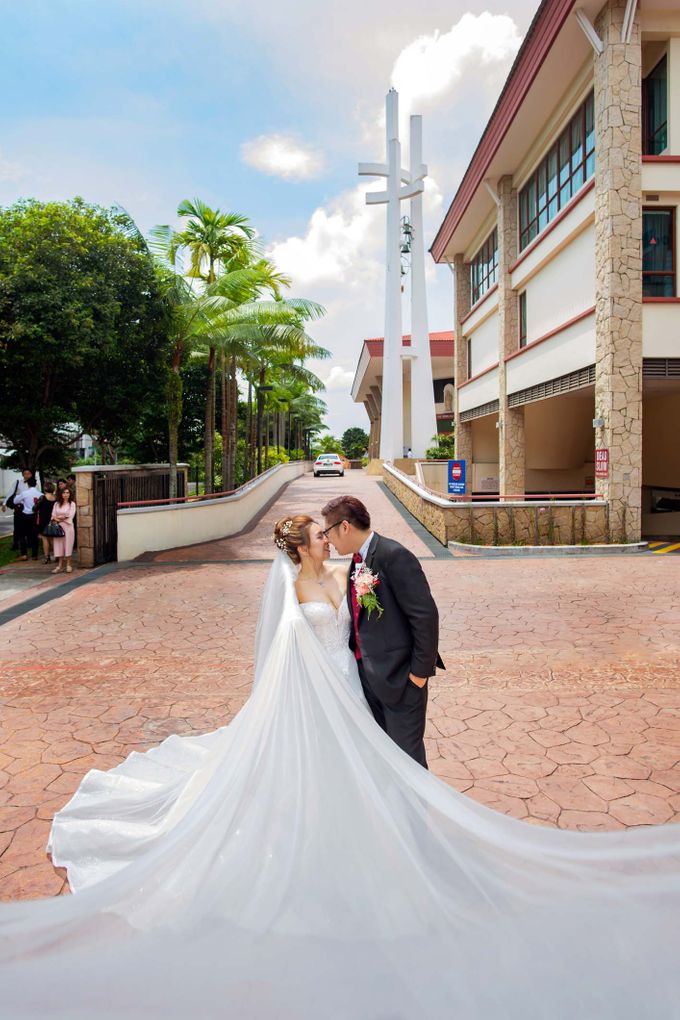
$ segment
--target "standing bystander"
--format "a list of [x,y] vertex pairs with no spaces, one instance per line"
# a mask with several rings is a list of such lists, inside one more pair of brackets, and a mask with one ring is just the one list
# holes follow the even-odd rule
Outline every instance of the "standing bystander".
[[36,509],[41,496],[35,477],[31,475],[26,479],[28,487],[14,497],[14,506],[20,508],[19,519],[19,528],[20,560],[28,560],[27,552],[30,545],[32,560],[38,560],[38,537]]
[[14,487],[5,499],[2,505],[2,510],[3,514],[7,510],[12,510],[14,514],[12,548],[12,550],[19,550],[20,546],[20,519],[22,510],[20,504],[16,505],[16,497],[28,488],[28,480],[33,477],[33,472],[27,468],[22,471],[22,478],[17,481]]
[[50,537],[44,534],[45,529],[51,518],[54,505],[56,499],[55,490],[55,485],[51,482],[46,482],[44,488],[44,492],[37,506],[37,526],[38,534],[42,541],[44,560],[46,564],[50,562]]
[[76,512],[76,505],[72,498],[69,488],[67,486],[58,491],[57,498],[53,505],[51,520],[61,525],[64,531],[64,536],[53,538],[54,555],[58,562],[56,568],[51,572],[56,574],[64,570],[68,573],[72,572],[71,559],[74,541],[74,529],[73,522]]

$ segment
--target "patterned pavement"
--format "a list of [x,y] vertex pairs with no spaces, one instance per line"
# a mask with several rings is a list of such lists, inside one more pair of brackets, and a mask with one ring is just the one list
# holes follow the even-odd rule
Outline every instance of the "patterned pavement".
[[146,750],[171,733],[205,732],[230,720],[248,695],[257,606],[273,549],[270,538],[274,519],[300,508],[314,513],[334,494],[348,490],[365,499],[377,528],[405,543],[421,557],[441,612],[441,651],[448,669],[431,682],[427,743],[431,769],[464,794],[531,823],[592,830],[680,821],[680,613],[680,565],[674,556],[596,556],[501,560],[454,559],[408,522],[377,480],[355,472],[342,479],[302,478],[292,484],[247,535],[167,553],[108,572],[92,571],[90,583],[62,589],[63,594],[0,628],[0,900],[65,893],[64,874],[53,869],[44,851],[52,813],[64,804],[89,768],[111,768],[133,750]]

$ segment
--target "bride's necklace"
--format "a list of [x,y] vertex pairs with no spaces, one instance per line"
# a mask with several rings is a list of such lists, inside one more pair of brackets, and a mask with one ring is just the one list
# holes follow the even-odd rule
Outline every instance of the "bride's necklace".
[[301,580],[306,581],[316,582],[320,587],[325,588],[328,580],[324,581],[323,578],[323,574],[319,576],[306,577],[302,576]]

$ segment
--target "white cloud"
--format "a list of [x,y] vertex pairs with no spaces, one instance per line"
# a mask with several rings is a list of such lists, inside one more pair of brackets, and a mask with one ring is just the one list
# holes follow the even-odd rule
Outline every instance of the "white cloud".
[[325,388],[327,391],[336,390],[348,391],[354,379],[354,370],[343,369],[340,365],[333,365],[329,374],[325,380]]
[[408,110],[417,102],[442,96],[450,91],[466,72],[473,83],[489,69],[500,64],[504,70],[519,48],[522,38],[513,19],[506,14],[496,15],[486,11],[478,15],[468,12],[447,32],[441,33],[437,30],[429,35],[421,35],[403,49],[395,62],[391,77],[392,83],[399,93],[402,105]]
[[375,259],[379,254],[373,232],[374,223],[379,216],[365,205],[366,185],[359,185],[351,191],[342,193],[324,207],[318,207],[312,214],[304,236],[293,236],[273,246],[268,253],[282,271],[292,277],[295,282],[307,286],[313,283],[330,282],[337,284],[351,283],[357,274],[374,276]]
[[308,180],[320,176],[324,169],[324,158],[320,151],[296,139],[293,135],[275,133],[260,136],[241,145],[241,158],[244,163],[266,174],[290,180]]

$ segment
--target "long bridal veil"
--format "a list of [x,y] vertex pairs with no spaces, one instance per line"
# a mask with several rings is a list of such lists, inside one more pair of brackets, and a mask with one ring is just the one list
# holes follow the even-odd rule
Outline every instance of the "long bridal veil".
[[677,959],[680,930],[680,825],[587,835],[539,828],[495,812],[456,792],[406,757],[383,733],[328,659],[295,600],[292,567],[279,553],[267,581],[257,633],[254,687],[249,701],[229,725],[201,737],[171,737],[147,754],[133,754],[110,773],[90,772],[54,822],[50,843],[54,862],[66,865],[75,896],[0,905],[0,1016],[19,1020],[115,1018],[293,1018],[297,1020],[440,1020],[552,1020],[680,1017],[680,980]]

